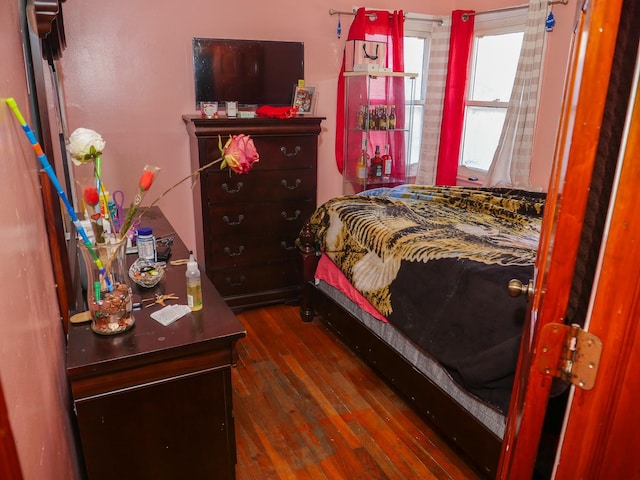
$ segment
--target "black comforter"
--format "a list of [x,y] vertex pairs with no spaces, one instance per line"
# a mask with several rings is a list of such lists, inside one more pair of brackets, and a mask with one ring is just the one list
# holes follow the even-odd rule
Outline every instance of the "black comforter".
[[338,266],[352,283],[386,318],[444,366],[461,386],[503,412],[507,411],[526,310],[526,298],[507,296],[508,281],[515,278],[525,283],[532,278],[544,203],[544,194],[512,190],[452,187],[431,187],[407,185],[391,189],[378,189],[361,194],[333,199],[318,208],[311,221],[321,248]]

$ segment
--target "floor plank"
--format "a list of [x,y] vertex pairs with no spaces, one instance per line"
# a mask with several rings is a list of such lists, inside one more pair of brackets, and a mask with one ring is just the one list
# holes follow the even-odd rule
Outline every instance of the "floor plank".
[[238,463],[236,468],[237,480],[294,479],[326,480],[343,479],[479,479],[474,471],[397,395],[318,320],[307,323],[301,322],[298,306],[277,305],[238,313],[248,335],[238,343],[239,360],[232,373]]

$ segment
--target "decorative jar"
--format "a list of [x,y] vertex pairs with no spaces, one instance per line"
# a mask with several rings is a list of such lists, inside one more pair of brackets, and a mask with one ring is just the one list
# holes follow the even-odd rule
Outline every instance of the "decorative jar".
[[89,247],[83,243],[79,243],[80,250],[87,275],[86,300],[87,306],[91,316],[91,327],[94,332],[103,335],[111,335],[124,332],[132,328],[135,322],[132,311],[132,292],[129,282],[128,271],[126,259],[126,236],[125,239],[112,243],[99,244]]

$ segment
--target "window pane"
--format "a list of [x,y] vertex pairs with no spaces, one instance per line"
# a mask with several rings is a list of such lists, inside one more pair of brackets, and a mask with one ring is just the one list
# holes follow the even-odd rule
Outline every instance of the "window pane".
[[414,177],[417,170],[417,164],[419,163],[422,134],[424,111],[424,107],[421,105],[415,105],[412,107],[406,107],[406,117],[408,120],[410,113],[410,109],[413,108],[413,121],[411,135],[411,147],[409,152],[409,169],[408,174]]
[[466,167],[488,171],[498,144],[506,113],[506,108],[470,107],[466,107],[465,124],[463,143],[462,146],[462,159],[461,164]]
[[[419,74],[415,81],[415,85],[414,100],[421,100],[423,74],[423,67],[425,47],[425,38],[409,37],[404,37],[404,71],[407,72]],[[408,101],[411,93],[411,82],[408,78],[405,82],[405,87],[406,97]]]
[[472,86],[470,95],[470,99],[476,101],[495,101],[508,102],[510,97],[520,52],[524,32],[485,36],[476,38],[475,51],[475,62],[473,70]]

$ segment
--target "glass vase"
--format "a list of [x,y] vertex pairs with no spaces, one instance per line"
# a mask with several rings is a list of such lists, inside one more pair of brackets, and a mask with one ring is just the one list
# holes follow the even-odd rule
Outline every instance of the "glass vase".
[[86,272],[87,283],[86,288],[86,303],[91,316],[91,327],[94,332],[103,335],[112,335],[124,332],[133,327],[135,321],[132,312],[132,291],[129,283],[128,268],[126,260],[126,236],[125,239],[114,243],[100,244],[90,247],[80,242],[79,246]]

